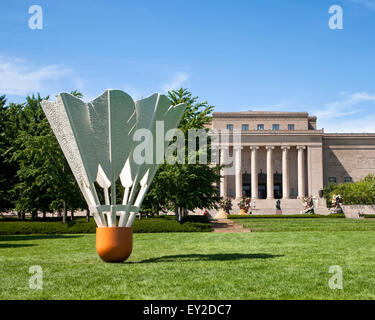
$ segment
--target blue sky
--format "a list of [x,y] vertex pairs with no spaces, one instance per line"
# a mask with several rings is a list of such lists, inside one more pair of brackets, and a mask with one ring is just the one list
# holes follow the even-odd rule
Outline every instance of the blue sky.
[[[328,132],[375,132],[375,0],[252,0],[128,1],[42,1],[2,0],[0,14],[0,94],[6,94],[9,101],[22,101],[25,95],[38,92],[44,95],[77,89],[83,92],[85,101],[94,98],[108,88],[122,89],[136,98],[144,97],[154,92],[165,92],[169,89],[186,87],[196,95],[214,105],[216,111],[272,110],[279,111],[305,111],[318,116],[318,126]],[[343,9],[343,30],[331,30],[328,26],[329,15],[328,10],[331,5],[340,5]],[[39,4],[43,10],[43,30],[31,30],[28,25],[30,5]]]

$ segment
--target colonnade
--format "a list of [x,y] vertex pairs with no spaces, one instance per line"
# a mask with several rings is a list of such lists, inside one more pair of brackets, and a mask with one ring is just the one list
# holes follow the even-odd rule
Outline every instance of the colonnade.
[[[277,146],[270,146],[265,146],[267,157],[266,156],[267,193],[267,199],[274,199],[274,170],[273,166],[274,160],[274,151]],[[242,150],[247,147],[239,146],[233,146],[235,185],[235,197],[238,198],[242,197],[242,161],[241,156]],[[282,151],[282,199],[290,199],[290,178],[289,171],[288,156],[291,146],[286,146],[279,146]],[[302,198],[305,197],[305,178],[304,151],[307,147],[299,144],[296,148],[298,153],[297,158],[298,190],[298,198]],[[258,167],[257,169],[258,154],[260,146],[250,146],[251,155],[250,159],[251,163],[251,199],[258,199]],[[220,195],[223,197],[227,197],[227,178],[225,175],[225,170],[222,168],[221,175],[222,177],[220,183]],[[226,158],[228,155],[229,147],[221,147],[220,152],[220,164],[227,164]]]

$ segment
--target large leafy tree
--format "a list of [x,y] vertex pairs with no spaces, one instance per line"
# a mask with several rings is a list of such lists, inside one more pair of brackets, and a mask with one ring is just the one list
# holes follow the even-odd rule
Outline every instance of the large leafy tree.
[[[188,163],[188,160],[192,155],[188,153],[188,129],[204,129],[211,120],[211,115],[214,107],[209,105],[206,101],[202,102],[198,102],[198,97],[193,97],[191,93],[185,89],[181,88],[182,89],[169,91],[169,97],[173,105],[183,103],[187,106],[180,123],[179,128],[184,132],[185,138],[185,163],[181,164],[178,163],[174,164],[163,163],[160,167],[155,177],[145,200],[144,207],[146,206],[152,210],[174,210],[176,215],[176,219],[180,221],[187,211],[191,210],[216,207],[217,203],[220,199],[218,190],[214,183],[218,181],[220,177],[219,172],[219,166],[212,166],[200,163],[192,164]],[[193,151],[195,157],[199,154],[199,146],[197,143],[197,149]]]
[[[58,210],[63,212],[63,221],[66,222],[68,206],[73,213],[74,209],[85,207],[84,201],[65,158],[52,131],[39,102],[43,100],[39,95],[33,95],[27,97],[18,118],[18,134],[14,141],[14,150],[12,154],[12,161],[18,164],[18,168],[17,175],[18,181],[14,186],[13,191],[16,196],[15,207],[18,212],[30,212],[34,220],[37,216],[38,211],[46,212]],[[74,92],[76,95],[80,93]]]
[[[15,142],[20,130],[20,116],[23,111],[23,105],[11,103],[6,106],[6,100],[5,96],[1,96],[0,99],[0,164],[1,168],[0,175],[0,211],[8,211],[15,208],[15,202],[17,198],[17,194],[15,192],[14,187],[19,181],[17,174],[20,165],[15,161],[12,160],[14,152],[17,148]],[[19,212],[19,217],[23,213]]]

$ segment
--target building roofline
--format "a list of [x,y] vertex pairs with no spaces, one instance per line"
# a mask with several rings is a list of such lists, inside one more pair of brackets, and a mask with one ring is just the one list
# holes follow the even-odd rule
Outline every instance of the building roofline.
[[324,133],[324,137],[331,138],[340,138],[340,137],[344,138],[349,137],[347,138],[360,137],[364,137],[375,138],[375,133]]
[[214,119],[217,118],[240,118],[249,117],[256,118],[273,117],[278,116],[276,117],[287,118],[314,118],[314,116],[308,116],[310,115],[306,112],[291,112],[271,111],[244,111],[240,112],[213,112],[212,115]]

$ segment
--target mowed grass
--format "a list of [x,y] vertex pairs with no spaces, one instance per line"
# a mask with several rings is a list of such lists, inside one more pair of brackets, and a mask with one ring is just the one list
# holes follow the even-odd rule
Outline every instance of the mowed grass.
[[242,225],[246,228],[250,228],[254,232],[278,232],[301,231],[375,231],[375,219],[353,219],[322,217],[317,218],[317,217],[312,218],[304,217],[298,218],[283,216],[279,218],[270,218],[266,217],[248,216],[250,217],[238,218],[234,218],[233,221]]
[[[95,235],[46,235],[0,236],[0,299],[375,299],[375,242],[373,221],[341,219],[309,219],[273,221],[266,220],[270,229],[278,231],[243,233],[175,233],[135,234],[133,252],[128,261],[122,264],[108,264],[101,261],[95,250]],[[29,289],[29,266],[40,265],[43,269],[43,290]],[[343,269],[343,290],[331,290],[327,284],[333,274],[329,273],[329,267],[337,264]],[[250,229],[256,225],[266,231],[266,226],[259,220],[249,222]],[[327,223],[326,227],[314,223]],[[299,231],[287,231],[293,228]]]

